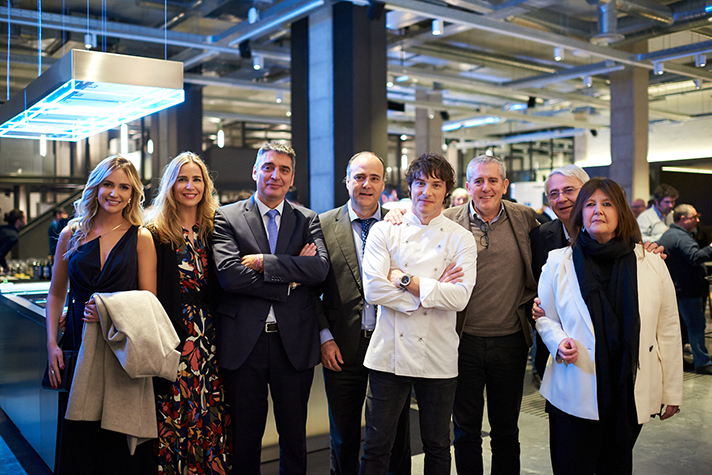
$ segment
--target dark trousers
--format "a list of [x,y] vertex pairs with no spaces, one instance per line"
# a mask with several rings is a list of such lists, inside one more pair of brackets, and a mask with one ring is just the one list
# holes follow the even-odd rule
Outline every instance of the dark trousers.
[[550,439],[550,451],[553,471],[554,475],[591,475],[595,474],[616,475],[632,475],[632,449],[643,425],[639,425],[633,432],[633,440],[630,447],[622,447],[616,440],[616,423],[615,419],[605,420],[591,420],[579,418],[568,414],[556,408],[547,402],[547,411],[549,415]]
[[[331,458],[331,475],[356,475],[359,471],[359,454],[361,447],[361,424],[364,401],[366,396],[369,370],[362,365],[370,339],[361,336],[357,357],[354,363],[341,365],[341,372],[336,372],[323,368],[324,378],[329,407]],[[411,474],[410,433],[410,402],[409,397],[403,406],[398,422],[394,444],[390,455],[389,474],[406,475]]]
[[262,333],[245,363],[235,370],[223,370],[224,380],[228,400],[233,420],[234,449],[232,474],[249,475],[258,475],[260,471],[261,445],[268,411],[268,386],[272,399],[276,427],[279,434],[280,452],[280,475],[306,474],[306,432],[307,404],[313,377],[313,368],[303,371],[297,371],[290,362],[284,349],[279,333]]
[[369,386],[366,402],[366,437],[360,472],[361,475],[384,475],[388,472],[389,457],[397,429],[399,415],[406,400],[410,398],[411,392],[414,388],[418,404],[421,438],[425,455],[424,466],[424,475],[449,475],[451,463],[450,448],[450,418],[457,382],[457,378],[437,379],[406,377],[372,370],[369,375]]
[[699,298],[681,299],[677,299],[679,314],[687,328],[687,334],[693,356],[694,366],[698,368],[712,364],[705,342],[705,332],[706,328],[705,311],[705,299]]
[[453,412],[455,438],[454,442],[457,472],[461,474],[483,474],[482,445],[481,431],[484,407],[484,392],[486,388],[488,417],[491,429],[492,475],[520,474],[520,453],[518,421],[523,391],[523,382],[529,349],[522,331],[515,334],[502,337],[479,337],[463,334],[459,348],[459,374]]

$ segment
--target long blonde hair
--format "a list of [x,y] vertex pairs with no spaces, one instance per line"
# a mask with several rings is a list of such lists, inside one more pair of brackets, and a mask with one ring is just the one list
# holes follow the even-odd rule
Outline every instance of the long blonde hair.
[[127,159],[119,155],[114,155],[105,159],[98,164],[91,173],[81,197],[74,202],[75,216],[68,224],[72,234],[64,258],[68,259],[86,238],[94,226],[94,219],[99,208],[98,199],[98,189],[110,174],[117,170],[122,170],[126,173],[132,188],[131,199],[122,212],[123,216],[130,224],[140,226],[143,222],[143,206],[144,198],[143,185],[133,164]]
[[198,237],[205,243],[213,231],[213,221],[215,213],[219,207],[212,178],[205,164],[199,156],[191,152],[183,152],[174,158],[164,169],[157,195],[154,199],[149,213],[147,227],[157,237],[159,242],[165,244],[170,243],[177,247],[183,246],[184,242],[183,230],[178,218],[177,207],[173,189],[183,165],[190,163],[196,164],[201,170],[204,185],[203,196],[197,207],[197,217],[199,224]]

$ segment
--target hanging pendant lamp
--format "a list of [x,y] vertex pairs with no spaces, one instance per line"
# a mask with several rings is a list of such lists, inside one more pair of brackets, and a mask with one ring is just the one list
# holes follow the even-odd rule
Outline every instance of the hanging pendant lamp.
[[40,139],[43,135],[49,140],[76,141],[184,102],[183,79],[183,65],[179,62],[76,49],[71,51],[21,91],[0,107],[0,137],[32,139]]

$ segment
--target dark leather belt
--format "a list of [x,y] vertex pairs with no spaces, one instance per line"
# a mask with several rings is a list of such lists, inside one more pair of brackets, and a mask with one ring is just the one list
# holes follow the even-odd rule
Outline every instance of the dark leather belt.
[[276,322],[271,322],[273,323],[266,323],[265,326],[265,332],[268,333],[277,333],[278,331],[278,326]]
[[363,329],[362,331],[361,329],[361,333],[364,338],[369,339],[371,338],[374,331],[374,330]]

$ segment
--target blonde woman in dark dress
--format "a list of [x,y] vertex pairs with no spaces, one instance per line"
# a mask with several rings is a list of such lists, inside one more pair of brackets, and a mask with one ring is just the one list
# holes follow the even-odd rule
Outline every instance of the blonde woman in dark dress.
[[215,329],[211,308],[217,300],[221,288],[212,266],[211,239],[213,227],[213,217],[218,206],[212,181],[205,165],[198,156],[189,151],[176,156],[166,167],[149,218],[148,227],[153,234],[158,258],[158,297],[172,321],[181,341],[181,360],[176,382],[155,379],[159,430],[159,435],[156,447],[156,472],[163,474],[224,474],[229,471],[231,444],[228,439],[230,418],[224,396],[224,392],[215,349]]
[[[46,306],[47,342],[50,384],[56,388],[61,382],[61,370],[64,366],[62,349],[80,350],[83,324],[96,324],[99,320],[92,294],[96,292],[114,292],[140,289],[156,293],[156,256],[150,232],[141,227],[143,214],[143,187],[133,163],[120,156],[112,156],[100,162],[90,175],[81,198],[75,202],[75,217],[60,234],[56,252],[51,285]],[[130,474],[143,473],[150,468],[150,448],[147,443],[139,445],[134,456],[130,455],[126,435],[102,429],[100,421],[74,421],[64,419],[69,393],[59,393],[59,408],[57,450],[55,473],[77,475],[88,474]],[[60,320],[69,287],[70,295],[65,334],[60,348],[57,341]]]

